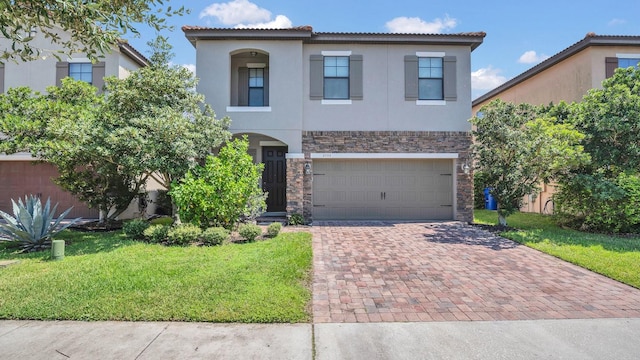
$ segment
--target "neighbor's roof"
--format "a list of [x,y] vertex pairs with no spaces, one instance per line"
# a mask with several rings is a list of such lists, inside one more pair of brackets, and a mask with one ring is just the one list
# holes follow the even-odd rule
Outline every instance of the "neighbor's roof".
[[142,67],[147,66],[150,64],[149,60],[125,40],[121,39],[118,42],[118,46],[121,52],[126,55],[131,59]]
[[608,35],[600,35],[590,32],[581,40],[568,47],[556,54],[510,80],[477,98],[472,102],[472,106],[479,104],[530,78],[564,60],[591,46],[640,46],[640,36]]
[[368,33],[348,32],[314,32],[311,26],[304,26],[281,29],[260,29],[214,28],[195,26],[183,26],[182,30],[187,38],[194,46],[197,40],[249,40],[253,39],[268,40],[301,40],[305,43],[359,43],[382,44],[394,43],[409,44],[465,45],[470,46],[472,50],[478,47],[486,36],[486,32],[475,32],[451,34]]

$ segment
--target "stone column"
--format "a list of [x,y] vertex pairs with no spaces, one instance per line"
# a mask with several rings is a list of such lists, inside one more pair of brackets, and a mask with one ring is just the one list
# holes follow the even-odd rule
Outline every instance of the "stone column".
[[303,214],[304,209],[303,200],[303,192],[304,170],[305,159],[301,158],[288,158],[286,161],[287,185],[286,186],[286,197],[287,205],[286,210],[289,215],[296,213]]

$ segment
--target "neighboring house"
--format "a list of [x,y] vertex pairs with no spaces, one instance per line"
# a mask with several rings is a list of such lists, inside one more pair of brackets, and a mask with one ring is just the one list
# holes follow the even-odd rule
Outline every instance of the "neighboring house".
[[[569,103],[581,101],[584,95],[592,88],[601,88],[602,81],[613,75],[616,68],[620,67],[637,66],[640,61],[640,36],[620,36],[598,35],[589,32],[583,39],[579,41],[544,61],[483,95],[473,101],[473,114],[477,113],[482,106],[498,98],[506,102],[521,103],[527,103],[535,105],[546,105],[550,103],[558,103],[563,100]],[[529,196],[525,199],[526,205],[520,210],[531,212],[550,213],[551,205],[548,201],[556,188],[547,184],[540,195],[536,198]]]
[[471,98],[470,54],[483,40],[485,33],[435,34],[346,33],[313,32],[309,26],[287,29],[227,29],[184,26],[182,31],[197,51],[198,91],[204,95],[219,117],[228,116],[232,118],[231,131],[237,136],[248,135],[251,153],[256,162],[264,162],[263,187],[268,193],[267,212],[302,213],[307,220],[360,219],[422,220],[437,219],[473,221],[472,175],[469,170]]
[[[130,72],[147,65],[149,61],[129,44],[123,41],[109,54],[105,55],[99,62],[93,63],[82,54],[75,54],[69,59],[59,61],[49,53],[44,53],[42,58],[28,62],[19,62],[7,61],[0,65],[0,91],[4,92],[13,87],[26,86],[36,91],[45,92],[47,87],[60,84],[62,78],[69,76],[86,81],[101,89],[104,84],[103,77],[108,76],[126,77]],[[98,210],[91,209],[70,194],[64,191],[51,180],[59,175],[54,166],[44,163],[34,163],[34,159],[29,152],[9,155],[0,154],[0,210],[12,213],[11,200],[29,194],[39,195],[43,200],[50,196],[53,203],[59,202],[58,212],[74,206],[69,217],[98,218]],[[50,42],[36,34],[33,45],[51,52],[56,50]],[[0,39],[0,46],[12,46],[4,39]]]

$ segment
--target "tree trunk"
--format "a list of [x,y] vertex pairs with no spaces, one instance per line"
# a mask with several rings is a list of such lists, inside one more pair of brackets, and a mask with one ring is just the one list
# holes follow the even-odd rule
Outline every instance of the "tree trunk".
[[178,208],[173,199],[171,199],[172,209],[172,216],[174,220],[174,224],[178,225],[181,224],[180,216],[179,215]]
[[498,213],[498,221],[500,226],[507,226],[506,216],[500,213]]
[[100,209],[99,212],[99,223],[104,223],[106,219],[106,212],[102,209]]

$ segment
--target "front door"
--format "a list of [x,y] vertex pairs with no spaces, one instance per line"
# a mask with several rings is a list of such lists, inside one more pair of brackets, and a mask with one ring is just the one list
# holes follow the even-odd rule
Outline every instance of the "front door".
[[286,162],[285,155],[287,151],[287,147],[263,147],[262,160],[264,164],[263,178],[263,190],[268,192],[267,202],[267,212],[277,212],[286,211]]

